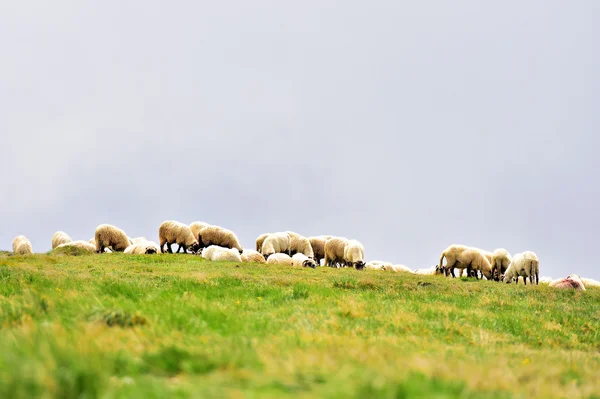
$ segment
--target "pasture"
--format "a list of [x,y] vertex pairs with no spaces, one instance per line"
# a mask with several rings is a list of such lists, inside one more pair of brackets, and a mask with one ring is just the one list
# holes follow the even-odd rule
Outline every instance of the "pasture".
[[316,269],[244,264],[207,262],[198,256],[169,254],[130,256],[115,254],[68,256],[62,255],[0,256],[0,398],[84,398],[218,397],[439,398],[600,398],[600,290],[592,288],[584,292],[491,282],[375,271],[320,267]]

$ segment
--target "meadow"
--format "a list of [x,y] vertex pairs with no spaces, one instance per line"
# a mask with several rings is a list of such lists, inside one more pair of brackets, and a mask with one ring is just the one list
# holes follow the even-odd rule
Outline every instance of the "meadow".
[[206,262],[198,256],[173,254],[129,256],[116,254],[74,256],[54,255],[11,256],[0,254],[0,398],[124,398],[205,397],[450,398],[600,398],[600,290],[562,291],[543,286],[504,285],[500,283],[376,271],[326,268],[309,269],[247,264]]

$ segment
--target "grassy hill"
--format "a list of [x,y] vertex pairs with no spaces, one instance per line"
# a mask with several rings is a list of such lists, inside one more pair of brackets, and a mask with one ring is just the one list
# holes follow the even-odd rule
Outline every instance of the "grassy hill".
[[563,397],[600,398],[600,289],[583,292],[559,291],[543,286],[505,285],[493,282],[329,268],[297,269],[261,265],[205,262],[199,257],[188,255],[127,256],[120,254],[81,256],[37,255],[26,257],[0,255],[0,398],[58,397],[62,398],[89,397],[298,397],[459,398]]

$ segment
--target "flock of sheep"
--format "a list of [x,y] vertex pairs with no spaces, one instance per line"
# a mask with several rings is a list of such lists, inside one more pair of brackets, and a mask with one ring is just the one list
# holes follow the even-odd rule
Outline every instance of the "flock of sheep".
[[[243,249],[235,233],[222,227],[202,222],[195,222],[188,225],[175,221],[165,221],[159,227],[159,245],[143,237],[131,238],[122,230],[112,225],[102,224],[96,228],[94,237],[88,241],[73,241],[69,235],[61,231],[55,233],[52,238],[52,250],[74,248],[91,253],[122,252],[129,254],[153,254],[166,251],[173,254],[172,244],[178,244],[177,252],[197,254],[210,261],[226,261],[260,263],[316,268],[321,265],[332,267],[351,267],[360,270],[365,268],[379,270],[456,277],[454,272],[457,268],[461,277],[466,270],[466,276],[510,283],[518,283],[520,276],[526,285],[528,279],[531,284],[546,283],[553,287],[585,290],[586,286],[600,286],[600,282],[575,275],[562,279],[539,278],[539,260],[535,252],[527,251],[512,256],[503,248],[490,252],[462,245],[451,245],[442,252],[438,265],[428,269],[414,271],[403,265],[394,265],[388,262],[378,261],[365,262],[364,248],[360,241],[326,235],[306,237],[290,231],[261,234],[256,240],[256,249]],[[33,253],[30,241],[25,236],[17,236],[13,242],[13,254],[24,255]]]

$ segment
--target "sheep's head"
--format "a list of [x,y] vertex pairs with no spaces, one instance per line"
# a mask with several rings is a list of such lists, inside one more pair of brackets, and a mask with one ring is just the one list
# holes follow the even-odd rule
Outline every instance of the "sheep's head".
[[442,266],[436,265],[435,268],[434,275],[448,275],[448,272],[444,266]]
[[354,267],[358,270],[360,270],[364,269],[365,265],[366,265],[364,261],[358,261],[353,263]]
[[308,259],[303,262],[303,266],[306,267],[316,268],[316,264],[313,259]]
[[200,247],[198,241],[194,240],[194,241],[189,248],[189,250],[193,253],[197,253],[200,249]]
[[487,278],[485,279],[492,280],[493,278],[493,274],[491,270],[484,270],[486,271],[482,271],[482,274]]
[[145,253],[146,254],[156,254],[157,252],[155,248],[153,247],[147,247]]
[[243,253],[243,249],[238,249],[240,255]]

